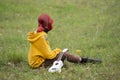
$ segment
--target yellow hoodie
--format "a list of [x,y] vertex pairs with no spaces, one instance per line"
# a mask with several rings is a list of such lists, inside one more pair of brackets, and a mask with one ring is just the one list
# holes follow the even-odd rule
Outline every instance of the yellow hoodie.
[[62,50],[57,48],[53,50],[50,49],[49,42],[47,40],[47,34],[44,32],[38,32],[40,33],[33,32],[29,32],[28,35],[28,40],[30,43],[30,47],[28,55],[28,61],[30,66],[34,68],[36,68],[40,66],[45,60],[46,59],[52,59],[56,57],[56,55],[60,53],[61,51]]

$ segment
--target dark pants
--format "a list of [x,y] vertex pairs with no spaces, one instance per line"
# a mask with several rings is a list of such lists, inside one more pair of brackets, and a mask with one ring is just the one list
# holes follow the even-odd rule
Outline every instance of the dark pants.
[[[81,62],[81,58],[79,56],[73,55],[67,52],[63,54],[62,60],[64,63],[64,60],[66,60],[73,63],[80,63]],[[46,69],[49,65],[50,67],[53,63],[53,62],[57,60],[59,56],[59,54],[53,59],[46,59],[44,63],[41,65],[44,66]]]

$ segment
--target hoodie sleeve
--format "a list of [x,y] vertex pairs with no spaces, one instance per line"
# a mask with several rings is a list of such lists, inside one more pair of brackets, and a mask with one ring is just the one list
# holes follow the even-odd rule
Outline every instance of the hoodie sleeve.
[[48,42],[46,38],[46,36],[44,36],[40,39],[43,39],[41,40],[42,42],[41,43],[42,47],[41,45],[41,50],[42,56],[46,59],[52,59],[56,57],[56,55],[60,53],[61,51],[61,49],[57,48],[53,50],[51,50],[51,49]]

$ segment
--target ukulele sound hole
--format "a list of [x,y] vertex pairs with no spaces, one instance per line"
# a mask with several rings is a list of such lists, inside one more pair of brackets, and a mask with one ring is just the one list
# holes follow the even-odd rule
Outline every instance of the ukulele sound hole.
[[54,64],[57,65],[58,65],[58,63]]

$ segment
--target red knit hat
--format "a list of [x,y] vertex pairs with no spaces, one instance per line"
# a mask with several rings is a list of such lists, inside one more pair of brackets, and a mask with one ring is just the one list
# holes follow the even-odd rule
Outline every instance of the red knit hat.
[[52,18],[48,15],[46,14],[41,14],[38,18],[38,27],[37,32],[40,32],[45,30],[46,28],[48,31],[52,30],[52,26],[53,22]]

